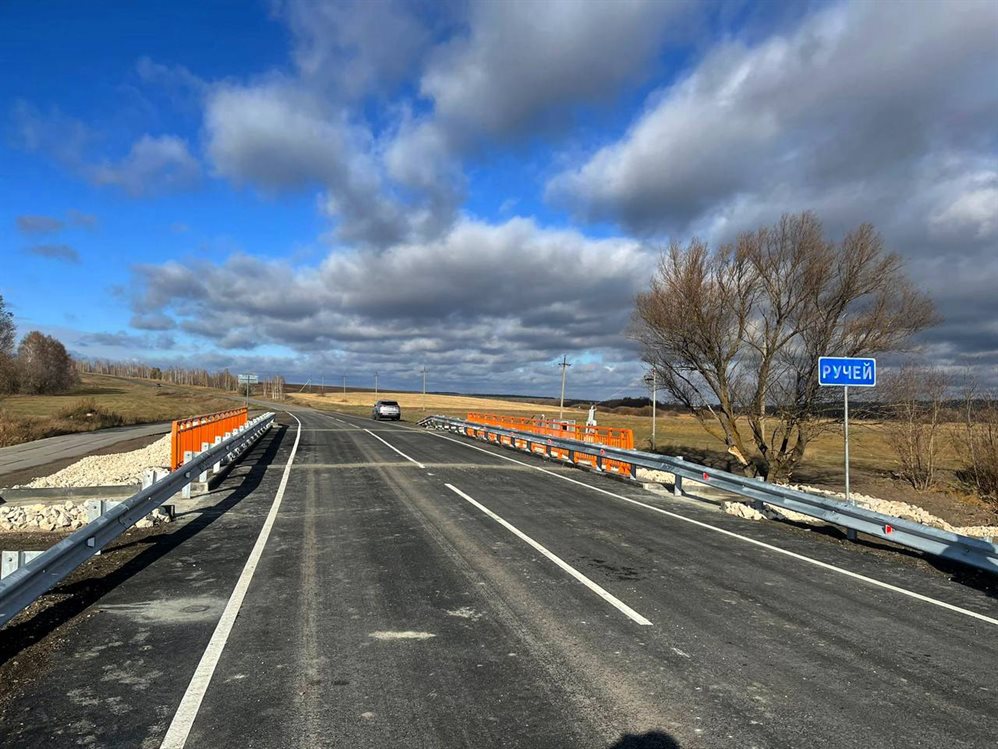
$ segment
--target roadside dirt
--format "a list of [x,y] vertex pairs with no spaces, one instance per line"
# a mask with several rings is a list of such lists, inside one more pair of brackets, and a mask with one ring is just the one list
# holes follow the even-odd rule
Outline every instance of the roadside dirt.
[[[118,575],[127,564],[156,541],[156,537],[174,531],[173,524],[144,529],[131,529],[70,575],[52,590],[19,614],[0,631],[0,723],[2,723],[2,708],[10,697],[32,681],[33,675],[44,673],[80,621],[99,613],[99,607],[92,606],[119,582]],[[18,533],[0,533],[0,550],[44,550],[65,538],[69,533]]]

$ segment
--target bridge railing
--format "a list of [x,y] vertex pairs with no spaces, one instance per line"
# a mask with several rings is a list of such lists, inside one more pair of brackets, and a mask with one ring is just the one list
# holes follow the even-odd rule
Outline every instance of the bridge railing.
[[998,546],[986,540],[967,536],[879,513],[857,505],[820,496],[697,464],[677,457],[591,444],[582,441],[542,435],[443,416],[430,416],[419,423],[423,426],[443,430],[577,464],[579,454],[591,456],[596,470],[602,470],[608,461],[618,461],[633,466],[671,473],[675,476],[674,493],[682,495],[684,479],[697,482],[752,500],[756,504],[764,503],[816,518],[825,522],[930,554],[998,573]]
[[0,627],[67,576],[74,570],[141,519],[171,499],[177,492],[198,479],[199,473],[204,481],[208,471],[234,460],[256,442],[272,425],[275,414],[266,413],[236,428],[230,437],[193,456],[179,468],[108,510],[97,518],[0,580]]
[[202,451],[204,443],[213,444],[216,438],[232,432],[248,422],[248,407],[227,410],[173,421],[171,428],[171,470],[175,470],[183,464],[185,453]]

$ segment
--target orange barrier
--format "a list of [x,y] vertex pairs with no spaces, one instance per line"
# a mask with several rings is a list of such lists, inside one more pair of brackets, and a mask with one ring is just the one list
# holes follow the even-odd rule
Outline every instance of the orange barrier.
[[171,470],[175,470],[183,464],[185,451],[199,452],[205,442],[213,444],[216,437],[223,436],[248,422],[248,408],[242,408],[224,411],[173,421],[171,431]]
[[[632,450],[634,446],[633,429],[580,425],[545,419],[475,413],[468,413],[467,421],[500,428],[618,448]],[[574,463],[599,468],[597,456],[576,453],[570,456],[569,451],[534,442],[531,448],[533,452],[566,461],[574,459]],[[604,458],[601,469],[611,472],[631,475],[632,466],[628,463]],[[503,436],[488,435],[488,440],[523,449],[527,449],[527,441]]]

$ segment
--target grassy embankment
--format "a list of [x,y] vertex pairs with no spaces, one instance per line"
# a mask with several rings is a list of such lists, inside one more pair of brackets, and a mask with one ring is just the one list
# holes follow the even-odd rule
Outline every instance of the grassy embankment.
[[17,395],[0,398],[0,447],[61,434],[91,431],[101,428],[166,421],[235,407],[235,402],[216,390],[162,383],[160,387],[153,381],[101,375],[83,375],[80,386],[67,393],[56,395]]

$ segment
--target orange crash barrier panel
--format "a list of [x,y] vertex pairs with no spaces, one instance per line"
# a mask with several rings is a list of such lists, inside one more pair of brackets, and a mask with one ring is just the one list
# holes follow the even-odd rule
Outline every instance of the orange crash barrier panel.
[[248,422],[248,408],[234,409],[173,421],[171,431],[171,470],[175,470],[183,464],[185,452],[190,451],[196,453],[202,449],[203,443],[213,444],[216,437],[221,437]]
[[[467,421],[489,426],[547,436],[630,450],[634,449],[633,429],[581,425],[546,419],[476,413],[468,413]],[[567,450],[534,443],[532,451],[567,461],[571,457]],[[629,463],[604,458],[603,471],[631,475],[632,467]],[[488,440],[526,449],[527,441],[489,435]],[[574,462],[597,468],[597,456],[575,453]]]

